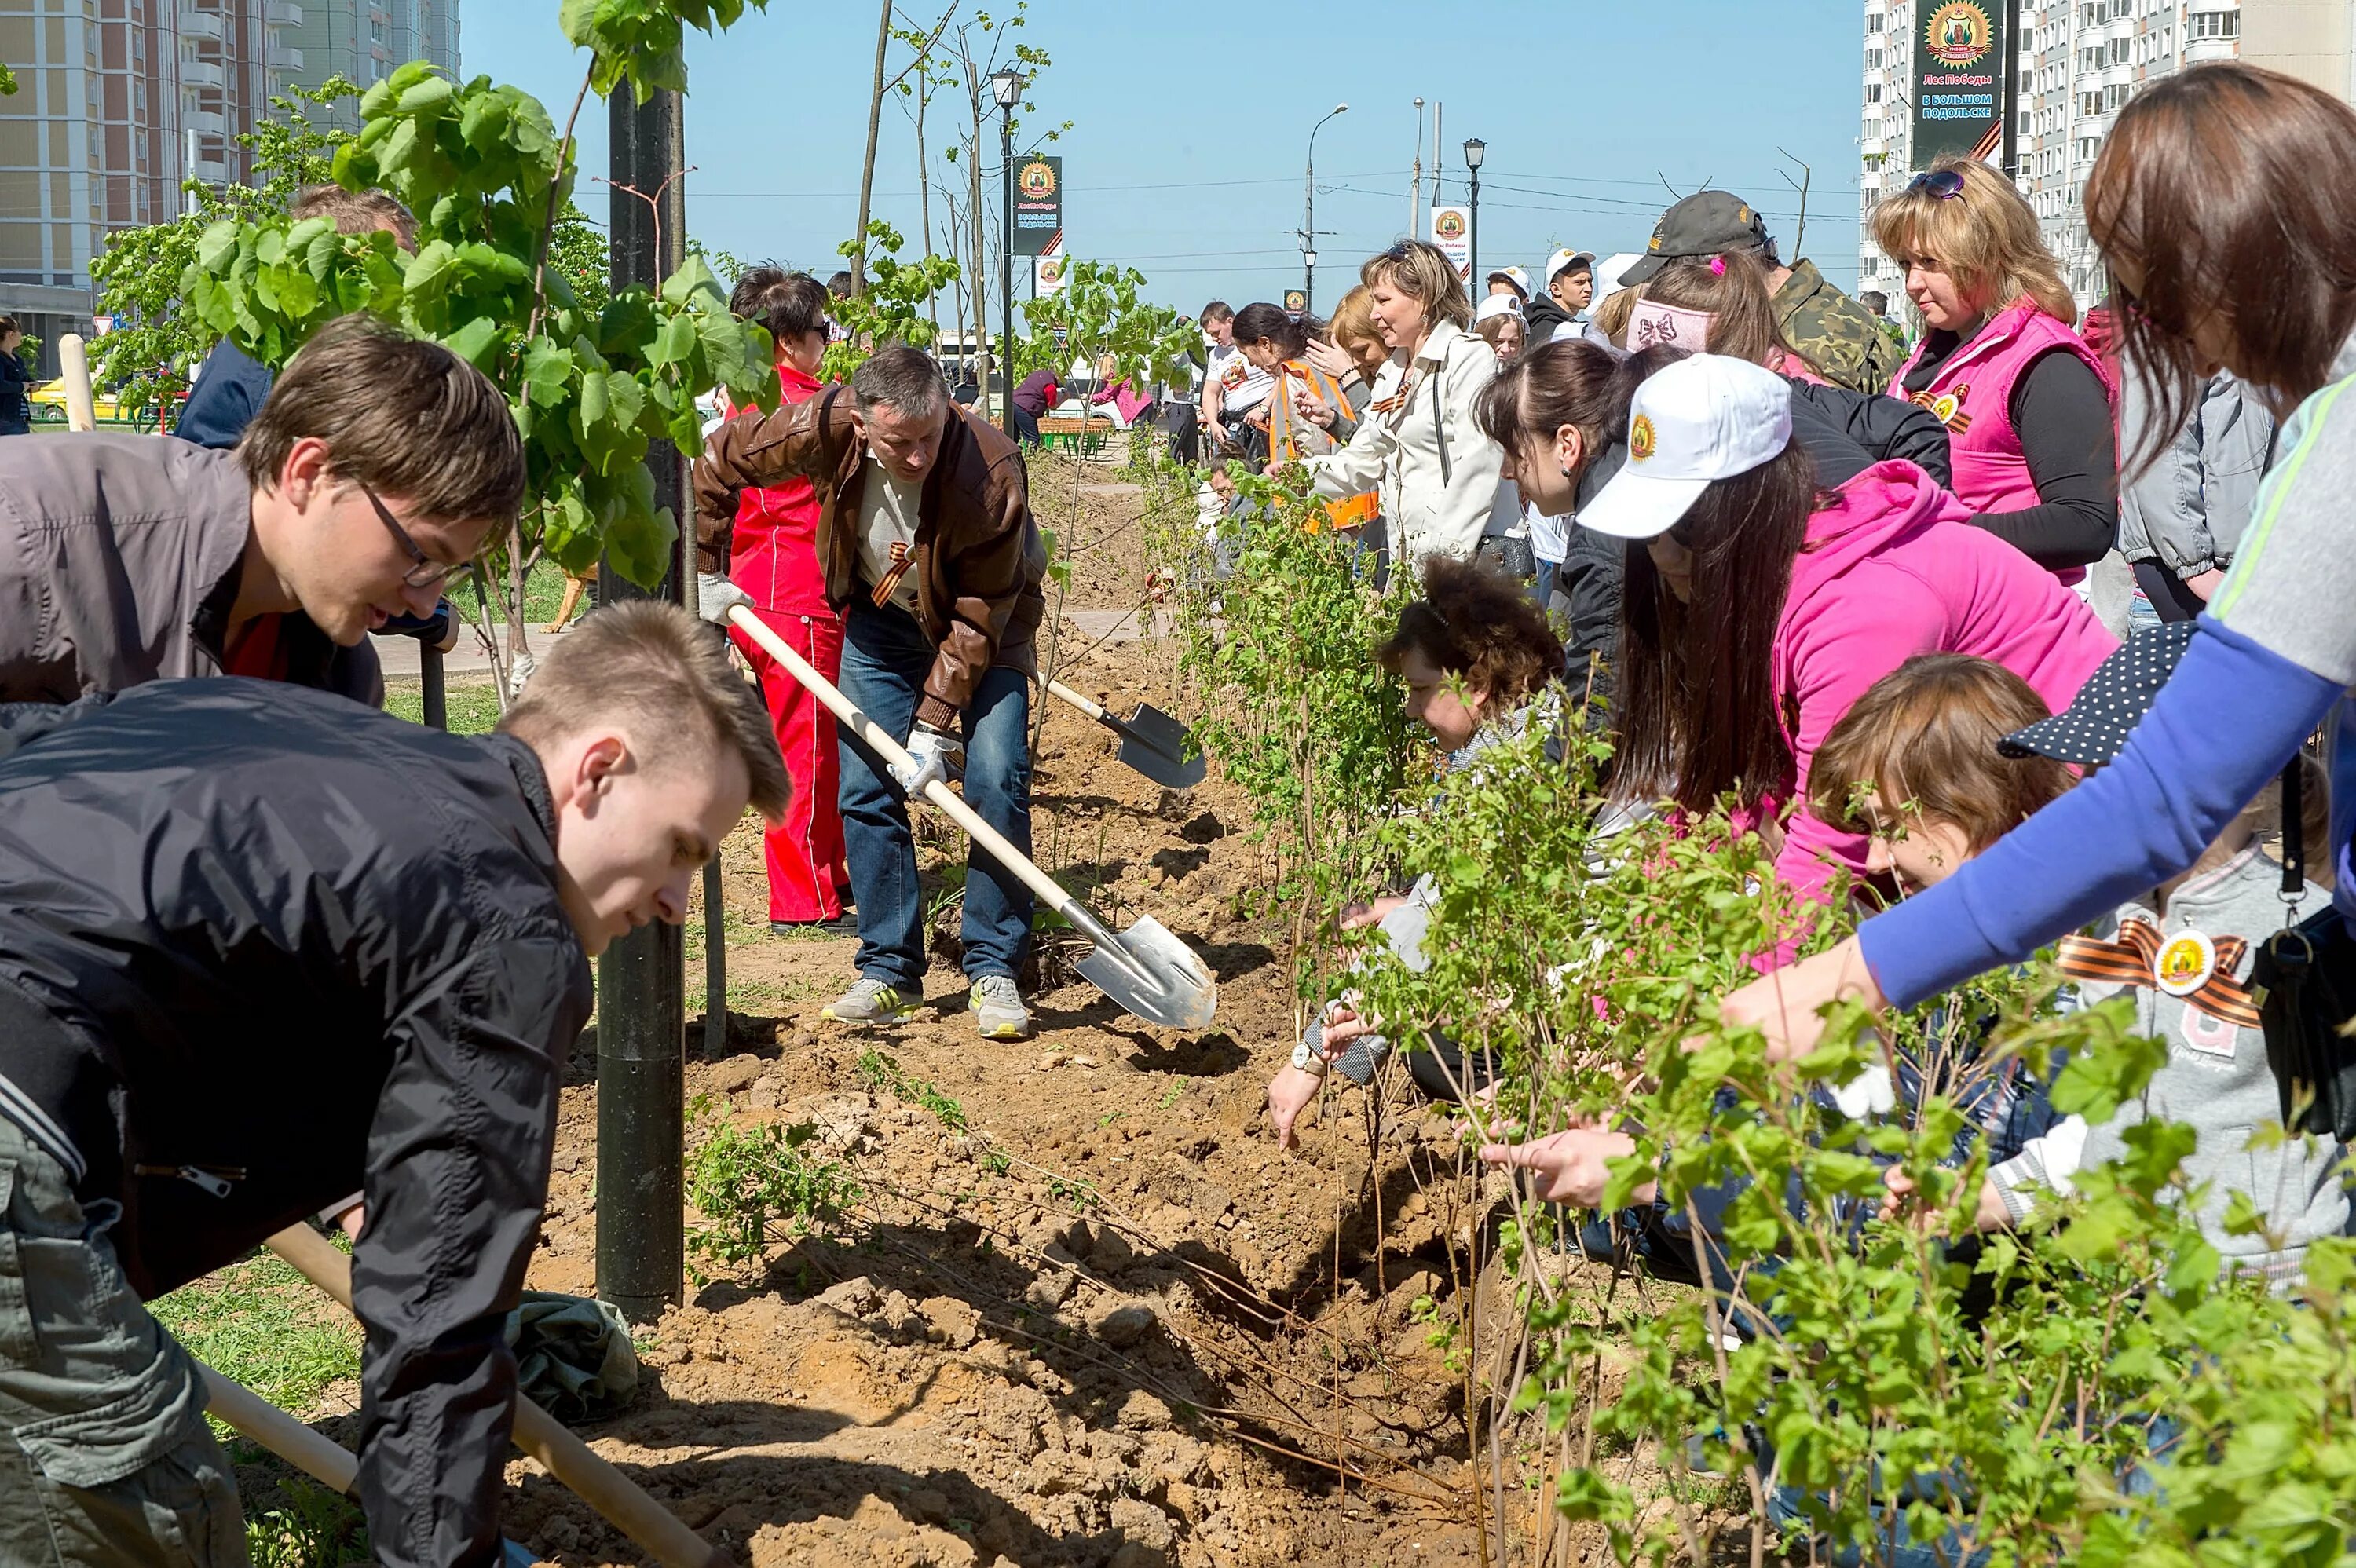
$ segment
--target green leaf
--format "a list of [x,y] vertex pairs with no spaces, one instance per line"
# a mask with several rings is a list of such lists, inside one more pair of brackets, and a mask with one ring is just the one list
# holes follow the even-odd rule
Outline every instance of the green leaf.
[[496,352],[501,335],[500,324],[491,316],[477,316],[468,319],[442,339],[447,347],[477,368],[488,373],[495,369]]
[[665,507],[649,511],[634,508],[617,517],[605,530],[605,554],[626,578],[645,588],[659,586],[669,568],[671,548],[679,534],[670,508]]
[[684,313],[673,315],[664,322],[648,353],[648,363],[657,367],[674,365],[689,357],[697,345],[697,323],[692,315]]

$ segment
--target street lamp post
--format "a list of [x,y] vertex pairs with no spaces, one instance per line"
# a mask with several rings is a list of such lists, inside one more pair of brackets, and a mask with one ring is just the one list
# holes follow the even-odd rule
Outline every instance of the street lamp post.
[[1327,121],[1348,111],[1349,105],[1343,101],[1314,124],[1309,136],[1304,181],[1304,221],[1300,235],[1304,260],[1303,315],[1308,314],[1313,302],[1314,230],[1313,209],[1313,153],[1315,134]]
[[1481,288],[1478,243],[1478,210],[1479,174],[1485,154],[1485,143],[1478,138],[1471,138],[1462,143],[1462,151],[1470,179],[1469,215],[1468,219],[1470,274],[1468,278],[1468,293],[1477,294]]
[[1013,347],[1012,261],[1014,241],[1012,170],[1012,112],[1021,98],[1024,83],[1022,74],[1010,68],[996,72],[990,78],[995,102],[1001,112],[1001,174],[1002,223],[1001,269],[1003,360],[1001,378],[1003,389],[1001,414],[1001,430],[1012,437]]

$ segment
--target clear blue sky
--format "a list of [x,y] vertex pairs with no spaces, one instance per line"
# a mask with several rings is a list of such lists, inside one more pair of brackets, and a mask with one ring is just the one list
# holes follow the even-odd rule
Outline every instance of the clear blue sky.
[[[1672,185],[1682,194],[1708,182],[1758,204],[1789,261],[1800,200],[1778,146],[1814,165],[1804,249],[1839,287],[1855,283],[1860,9],[1846,0],[1762,6],[1751,0],[1457,4],[1372,0],[1354,5],[1147,5],[1135,0],[1035,0],[1023,38],[1053,57],[1033,89],[1036,127],[1074,123],[1053,148],[1065,157],[1066,249],[1073,257],[1130,263],[1149,277],[1151,296],[1189,312],[1214,295],[1238,304],[1299,285],[1304,144],[1312,123],[1342,100],[1352,106],[1316,139],[1319,243],[1318,304],[1330,305],[1363,258],[1405,231],[1418,96],[1445,104],[1444,198],[1463,199],[1462,139],[1483,138],[1480,258],[1536,268],[1557,243],[1608,253],[1642,248]],[[830,272],[854,222],[876,8],[779,0],[715,39],[691,33],[686,123],[690,231],[712,247]],[[586,64],[557,31],[555,0],[470,0],[462,13],[462,67],[530,90],[561,120]],[[875,208],[915,240],[918,227],[913,127],[894,100],[884,110]],[[605,112],[594,98],[583,115],[581,206],[603,221]],[[903,0],[930,25],[948,0]],[[999,16],[1012,0],[978,0]]]

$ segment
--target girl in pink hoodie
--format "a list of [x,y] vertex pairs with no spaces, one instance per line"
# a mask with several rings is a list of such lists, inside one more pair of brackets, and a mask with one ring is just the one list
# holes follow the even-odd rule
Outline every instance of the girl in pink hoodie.
[[[1666,799],[1700,812],[1730,794],[1745,811],[1769,819],[1787,801],[1805,802],[1812,760],[1826,734],[1864,691],[1913,655],[1954,652],[1987,658],[2016,673],[2057,712],[2116,645],[2076,595],[2008,544],[1967,523],[1968,509],[1909,462],[1877,463],[1832,490],[1818,490],[1809,455],[1791,438],[1791,384],[1748,361],[1704,354],[1669,365],[1635,389],[1626,466],[1578,517],[1583,528],[1646,544],[1627,553],[1619,677],[1617,786],[1632,798]],[[1776,871],[1789,885],[1816,893],[1840,866],[1864,875],[1869,844],[1861,834],[1825,822],[1802,804],[1781,837]]]

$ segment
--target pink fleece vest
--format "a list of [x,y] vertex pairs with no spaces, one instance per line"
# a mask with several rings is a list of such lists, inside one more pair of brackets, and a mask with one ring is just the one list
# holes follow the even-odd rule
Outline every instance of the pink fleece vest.
[[[1889,393],[1930,410],[1948,429],[1954,475],[1952,490],[1976,514],[2022,510],[2040,504],[2011,414],[2010,400],[2020,376],[2036,357],[2055,348],[2073,355],[2097,374],[2115,421],[2119,388],[2112,368],[2072,328],[2046,313],[2026,295],[2000,312],[1971,342],[1950,357],[1922,392],[1906,392],[1903,382],[1926,350],[1927,336],[1902,366]],[[2071,568],[2054,573],[2066,584],[2083,580],[2083,569]]]

